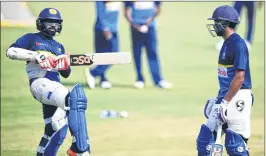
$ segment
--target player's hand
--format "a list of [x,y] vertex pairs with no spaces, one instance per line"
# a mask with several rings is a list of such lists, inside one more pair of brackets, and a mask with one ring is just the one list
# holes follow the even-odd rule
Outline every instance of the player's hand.
[[39,53],[35,58],[35,59],[42,69],[50,70],[54,68],[55,64],[54,65],[55,58],[53,56],[49,56],[45,54],[41,53]]
[[106,39],[106,40],[110,40],[112,37],[112,33],[108,30],[104,30],[104,32],[103,32]]
[[220,107],[215,110],[216,118],[217,123],[220,124],[225,124],[227,121],[227,110],[229,102],[228,102],[223,99],[220,105]]
[[63,54],[65,55],[60,55],[55,57],[54,62],[54,69],[56,69],[60,71],[61,70],[67,70],[69,68],[70,64],[69,59],[69,55],[67,54]]
[[151,17],[147,19],[145,24],[148,28],[150,24],[153,20],[153,18]]

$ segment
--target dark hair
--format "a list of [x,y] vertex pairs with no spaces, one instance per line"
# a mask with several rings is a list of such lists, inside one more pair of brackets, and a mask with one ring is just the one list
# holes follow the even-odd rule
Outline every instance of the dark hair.
[[233,28],[231,29],[236,29],[234,28],[238,25],[236,23],[230,22],[229,23],[228,27]]

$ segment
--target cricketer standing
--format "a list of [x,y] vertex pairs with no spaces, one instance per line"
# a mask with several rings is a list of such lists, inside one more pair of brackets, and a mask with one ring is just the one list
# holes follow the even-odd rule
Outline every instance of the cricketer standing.
[[[250,1],[235,1],[233,7],[235,8],[239,15],[241,15],[242,11],[242,10],[245,6],[247,10],[247,26],[245,38],[245,41],[249,50],[251,50],[254,33],[256,13],[256,8],[261,8],[262,6],[262,2]],[[223,44],[224,40],[222,40],[216,44],[216,49],[220,51],[221,48]]]
[[[119,18],[120,7],[122,2],[102,1],[96,1],[96,11],[97,17],[96,22],[94,28],[94,44],[95,52],[97,53],[114,52],[118,52],[119,50],[118,26],[118,21],[119,23],[118,16]],[[98,77],[100,78],[100,84],[101,88],[108,89],[112,87],[112,85],[108,80],[106,76],[106,72],[110,66],[111,65],[99,65],[94,68],[89,70],[88,72],[86,69],[85,73],[86,81],[89,88],[94,89],[95,87],[96,82],[95,78]]]
[[248,156],[249,154],[247,143],[251,135],[250,122],[251,109],[253,104],[254,99],[251,90],[252,86],[251,81],[251,77],[249,63],[249,52],[244,40],[234,31],[239,22],[239,14],[232,6],[224,5],[216,8],[211,18],[207,19],[214,21],[214,24],[208,24],[207,27],[212,35],[221,37],[225,40],[219,55],[218,62],[218,79],[220,88],[217,97],[214,99],[209,99],[206,104],[204,111],[205,116],[208,119],[206,124],[202,124],[196,143],[197,143],[198,156],[210,156],[210,150],[215,141],[217,126],[221,124],[223,125],[223,130],[225,134],[225,146],[228,156]]
[[45,122],[44,134],[40,141],[36,155],[39,156],[56,156],[59,148],[62,144],[66,136],[69,127],[73,140],[71,146],[67,151],[68,156],[90,156],[90,147],[85,114],[87,106],[87,99],[81,84],[76,84],[70,91],[60,83],[60,75],[65,78],[69,77],[71,70],[69,63],[68,55],[65,54],[64,46],[55,40],[54,41],[54,36],[59,35],[62,29],[63,20],[59,11],[54,8],[45,8],[40,13],[36,21],[38,33],[28,33],[19,38],[7,49],[6,54],[10,59],[24,61],[26,62],[26,71],[28,75],[30,86],[30,90],[34,98],[42,104],[44,124]]
[[133,53],[135,64],[136,71],[137,75],[137,79],[134,85],[134,87],[139,89],[144,88],[144,78],[142,73],[142,69],[141,56],[143,45],[146,49],[147,53],[148,61],[154,84],[158,87],[168,89],[172,88],[173,85],[162,78],[159,59],[158,56],[157,34],[155,18],[160,12],[161,2],[157,1],[146,2],[132,1],[126,1],[125,4],[125,14],[126,18],[130,24],[131,28],[131,37],[132,41]]

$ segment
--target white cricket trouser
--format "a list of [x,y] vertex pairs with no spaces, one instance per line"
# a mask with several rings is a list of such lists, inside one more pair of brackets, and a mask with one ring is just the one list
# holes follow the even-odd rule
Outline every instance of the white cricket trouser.
[[[245,138],[247,139],[249,138],[251,134],[250,125],[251,116],[252,98],[251,91],[248,89],[240,89],[231,101],[228,106],[227,110],[227,114],[228,122],[227,120],[228,128],[231,130],[241,135]],[[220,104],[215,104],[212,108],[212,112],[211,112],[208,120],[206,125],[211,129],[215,129],[212,127],[216,127],[216,117],[214,114],[214,109],[220,106],[218,105]]]
[[64,110],[66,110],[65,101],[66,96],[69,92],[68,89],[58,82],[52,81],[46,78],[39,78],[34,81],[33,82],[30,87],[30,90],[34,98],[40,102],[44,104],[51,105],[59,107]]

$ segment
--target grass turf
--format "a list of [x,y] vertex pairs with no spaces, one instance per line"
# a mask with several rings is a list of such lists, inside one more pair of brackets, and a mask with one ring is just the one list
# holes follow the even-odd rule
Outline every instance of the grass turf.
[[[98,88],[94,90],[85,89],[89,102],[87,112],[88,128],[91,141],[91,147],[94,156],[175,156],[191,156],[196,155],[195,141],[201,124],[206,121],[203,114],[203,109],[207,98],[215,96],[218,90],[217,75],[216,71],[218,54],[214,46],[220,39],[211,37],[205,25],[209,22],[207,20],[216,6],[229,2],[163,2],[162,12],[157,21],[158,31],[159,53],[164,78],[174,83],[175,87],[172,91],[161,90],[153,87],[146,60],[146,54],[143,55],[143,70],[148,86],[142,90],[136,90],[131,87],[136,77],[133,65],[113,66],[107,74],[114,87],[110,90],[103,90]],[[8,60],[5,56],[5,49],[24,33],[37,31],[35,28],[1,28],[1,137],[2,145],[1,156],[25,156],[34,155],[40,139],[43,134],[43,123],[41,105],[33,99],[29,90],[24,62]],[[95,19],[94,3],[90,2],[29,2],[28,6],[36,17],[44,7],[54,7],[60,10],[64,19],[62,34],[56,39],[65,45],[68,52],[73,53],[86,53],[93,52],[93,26]],[[253,91],[255,95],[255,104],[252,110],[252,136],[248,144],[251,149],[251,155],[262,156],[264,152],[264,135],[263,131],[264,123],[264,43],[264,17],[263,10],[257,10],[253,48],[250,57],[253,86]],[[119,34],[121,51],[131,51],[130,31],[121,11]],[[102,109],[125,110],[129,112],[129,119],[99,119],[99,113]],[[81,83],[85,85],[82,67],[73,67],[71,76],[67,79],[62,79],[63,84],[70,88],[77,83]],[[63,156],[72,141],[68,131],[68,136],[59,150],[58,155]],[[245,13],[241,18],[241,24],[238,30],[239,34],[244,35],[246,24]]]

